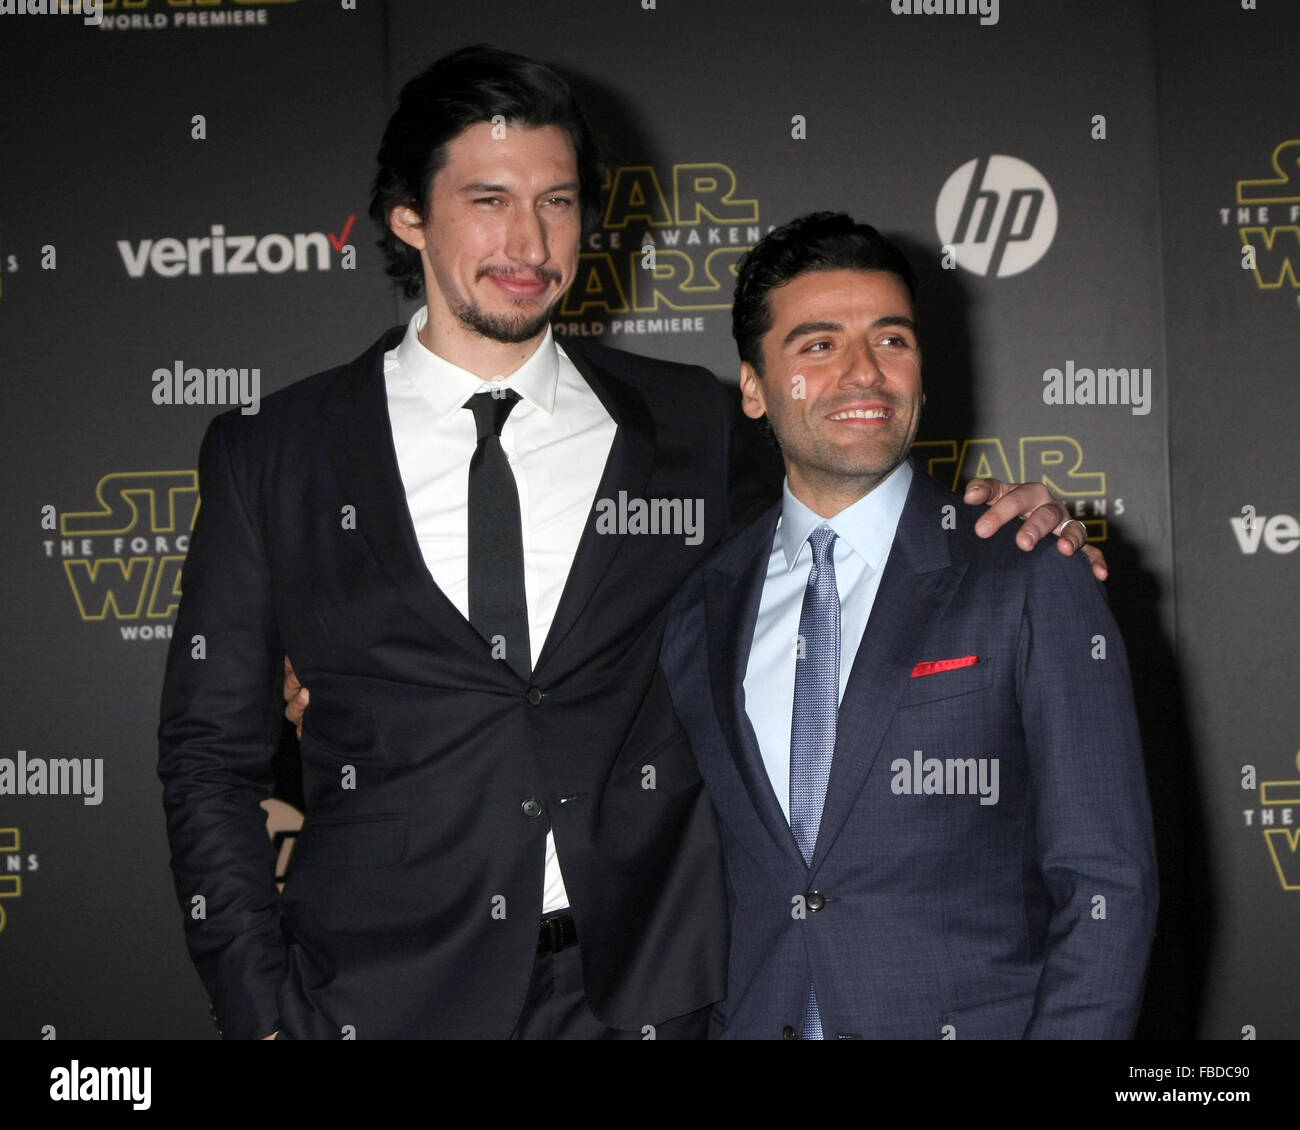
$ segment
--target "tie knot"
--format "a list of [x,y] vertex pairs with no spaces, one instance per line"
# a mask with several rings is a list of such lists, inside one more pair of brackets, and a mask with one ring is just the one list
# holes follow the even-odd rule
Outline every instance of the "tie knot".
[[819,567],[823,566],[832,560],[832,548],[837,536],[834,530],[826,526],[820,526],[812,531],[808,538],[809,543],[812,548],[814,564]]
[[522,397],[512,389],[505,388],[486,393],[477,393],[471,396],[463,406],[471,411],[474,415],[479,443],[489,435],[500,436],[505,422],[514,406]]

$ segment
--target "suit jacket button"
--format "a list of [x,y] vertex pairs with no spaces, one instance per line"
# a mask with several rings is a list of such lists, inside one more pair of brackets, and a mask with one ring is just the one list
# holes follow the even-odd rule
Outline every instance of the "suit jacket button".
[[785,1040],[793,1040],[797,1039],[797,1034],[795,1028],[787,1025],[782,1029],[782,1038]]
[[540,815],[542,811],[542,804],[535,798],[531,797],[522,802],[521,808],[523,812],[527,817],[534,818]]
[[809,891],[806,897],[806,904],[809,910],[813,912],[817,912],[825,906],[826,902],[825,896],[818,890]]
[[542,690],[535,686],[530,686],[526,692],[526,699],[529,704],[535,706],[540,705],[544,696]]

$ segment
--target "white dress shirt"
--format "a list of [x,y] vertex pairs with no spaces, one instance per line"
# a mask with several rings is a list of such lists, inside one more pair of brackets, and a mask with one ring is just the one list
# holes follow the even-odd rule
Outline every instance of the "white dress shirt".
[[839,695],[841,700],[872,609],[912,479],[912,467],[905,461],[872,491],[831,519],[824,519],[794,497],[786,480],[781,513],[775,532],[744,681],[745,711],[752,725],[773,788],[788,822],[789,818],[790,743],[796,667],[796,644],[804,595],[812,565],[812,550],[807,537],[821,525],[829,526],[838,535],[832,550],[841,609]]
[[[383,356],[387,401],[400,476],[422,555],[433,581],[468,620],[468,467],[478,441],[473,413],[463,407],[470,396],[506,386],[521,396],[502,428],[501,443],[515,477],[519,496],[531,659],[535,666],[555,614],[615,436],[616,424],[548,330],[538,348],[515,372],[498,381],[488,382],[430,352],[417,337],[428,318],[423,305],[413,314],[402,342]],[[543,913],[569,905],[552,833],[547,834]]]

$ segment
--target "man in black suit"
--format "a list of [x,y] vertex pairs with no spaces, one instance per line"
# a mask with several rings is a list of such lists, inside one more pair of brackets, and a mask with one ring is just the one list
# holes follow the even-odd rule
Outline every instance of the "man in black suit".
[[[173,865],[191,952],[226,1037],[690,1037],[703,1035],[708,1004],[724,996],[727,919],[720,850],[711,806],[656,667],[667,600],[727,527],[730,411],[725,392],[707,371],[552,338],[548,321],[576,272],[584,212],[595,212],[601,183],[589,129],[567,85],[546,67],[490,48],[469,48],[439,61],[407,85],[384,135],[371,213],[384,232],[390,275],[428,304],[356,360],[267,397],[258,416],[225,415],[212,422],[199,458],[203,504],[189,552],[163,696],[160,763]],[[286,652],[314,694],[301,745],[307,816],[284,893],[277,896],[260,801],[267,793],[277,720],[267,686]],[[1031,516],[1021,536],[1035,541],[1064,515],[1050,503]],[[989,511],[996,526],[1026,506],[1013,495]]]

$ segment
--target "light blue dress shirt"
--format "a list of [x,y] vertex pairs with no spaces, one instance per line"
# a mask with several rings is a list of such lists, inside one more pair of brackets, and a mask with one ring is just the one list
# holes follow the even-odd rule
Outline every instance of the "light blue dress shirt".
[[745,705],[773,788],[788,822],[791,724],[796,663],[796,643],[804,593],[812,564],[812,550],[806,538],[820,525],[828,525],[838,534],[833,553],[841,611],[839,696],[841,701],[856,654],[862,640],[912,479],[912,469],[906,461],[872,491],[830,520],[823,518],[792,496],[787,479],[783,489],[782,513],[775,532],[744,681]]

